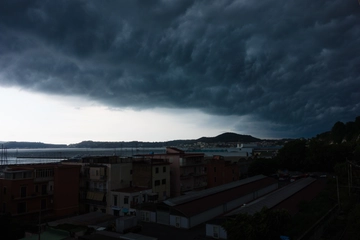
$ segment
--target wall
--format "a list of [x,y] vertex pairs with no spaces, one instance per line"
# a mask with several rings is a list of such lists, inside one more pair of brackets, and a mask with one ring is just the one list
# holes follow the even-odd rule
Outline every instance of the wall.
[[[132,164],[130,163],[119,163],[117,164],[106,164],[108,167],[107,171],[108,170],[106,198],[107,202],[106,211],[107,214],[113,214],[113,208],[112,210],[113,200],[113,196],[111,192],[112,190],[121,189],[119,188],[129,187],[132,180],[132,174],[131,176],[132,168]],[[124,199],[123,195],[122,198],[118,198],[118,203],[122,204],[123,202],[123,197]],[[130,203],[130,198],[129,200],[129,205]]]
[[148,221],[146,222],[154,222],[155,224],[156,220],[156,212],[148,211],[144,210],[140,210],[139,213],[139,217],[141,221],[145,221],[144,219],[146,218],[144,217],[146,213],[148,216]]
[[54,169],[54,200],[53,198],[54,205],[54,212],[56,216],[64,216],[78,214],[79,212],[79,194],[80,172],[80,166],[72,165],[73,166],[67,165],[62,166]]
[[197,215],[193,216],[189,219],[190,221],[190,228],[205,222],[222,214],[223,212],[224,214],[224,206],[222,205],[208,210]]
[[227,239],[227,234],[226,230],[219,225],[215,224],[206,224],[206,235],[207,237],[211,237],[214,238],[214,228],[218,228],[218,238],[223,239]]
[[177,219],[175,218],[179,218],[180,222],[180,228],[189,229],[189,220],[185,217],[178,216],[174,215],[170,215],[170,226],[177,227],[176,224]]
[[[153,165],[152,170],[152,189],[154,193],[158,193],[158,200],[163,201],[161,200],[165,200],[168,197],[170,197],[170,169],[169,165],[162,165],[158,164],[160,165]],[[159,181],[160,183],[157,187],[155,184],[155,181]],[[163,180],[165,180],[165,184],[164,185]],[[157,171],[156,169],[158,169],[158,173]]]

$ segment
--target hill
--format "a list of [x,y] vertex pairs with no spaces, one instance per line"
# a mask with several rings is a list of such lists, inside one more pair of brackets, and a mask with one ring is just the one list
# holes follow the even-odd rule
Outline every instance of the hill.
[[50,144],[35,142],[3,142],[4,147],[9,149],[14,148],[62,148],[66,147],[75,148],[131,148],[146,147],[150,148],[154,147],[181,146],[195,144],[201,142],[209,144],[224,143],[235,143],[237,142],[242,143],[257,142],[262,140],[248,135],[244,135],[233,133],[227,132],[214,137],[202,137],[198,139],[182,140],[176,140],[160,142],[148,142],[134,141],[126,142],[122,141],[116,142],[110,142],[88,141],[84,141],[77,143],[67,145],[61,144]]
[[197,139],[197,142],[212,143],[218,143],[222,142],[226,143],[233,142],[240,142],[244,143],[255,142],[261,141],[261,139],[253,137],[249,135],[242,135],[234,133],[228,132],[219,135],[215,137],[204,137]]

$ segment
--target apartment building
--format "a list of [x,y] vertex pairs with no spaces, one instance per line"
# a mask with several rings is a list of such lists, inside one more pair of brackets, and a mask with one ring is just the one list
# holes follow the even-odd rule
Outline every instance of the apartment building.
[[111,207],[113,211],[113,215],[117,216],[130,215],[134,213],[135,212],[135,208],[139,205],[145,203],[149,201],[149,197],[147,196],[152,196],[152,189],[147,187],[126,187],[128,188],[124,188],[113,190],[111,192]]
[[204,157],[204,153],[186,153],[179,149],[172,147],[167,147],[165,154],[161,154],[141,155],[143,157],[162,159],[164,159],[168,161],[170,165],[170,196],[174,197],[182,195],[190,191],[205,189],[207,186],[206,163]]
[[0,178],[0,201],[2,205],[1,211],[11,213],[14,217],[30,221],[41,219],[52,219],[71,215],[78,214],[79,210],[79,177],[80,167],[76,166],[65,166],[55,163],[53,164],[39,164],[11,165],[5,168],[2,172],[2,178]]
[[111,191],[122,188],[129,187],[132,185],[132,166],[131,159],[124,159],[117,156],[93,156],[89,157],[85,157],[80,159],[74,160],[63,161],[62,164],[67,165],[77,165],[81,166],[80,193],[80,209],[81,213],[94,212],[99,211],[105,213],[112,214],[114,213],[112,208],[111,201],[112,198]]
[[132,174],[133,180],[133,186],[140,187],[146,187],[152,189],[152,193],[147,194],[147,199],[150,201],[162,201],[170,197],[170,163],[165,159],[149,158],[142,157],[138,158],[133,158],[133,170]]
[[228,183],[239,180],[240,178],[240,168],[238,163],[237,162],[233,162],[230,160],[226,160],[226,158],[222,156],[218,155],[214,155],[211,159],[208,160],[207,165],[207,178],[208,188],[209,188],[222,185]]

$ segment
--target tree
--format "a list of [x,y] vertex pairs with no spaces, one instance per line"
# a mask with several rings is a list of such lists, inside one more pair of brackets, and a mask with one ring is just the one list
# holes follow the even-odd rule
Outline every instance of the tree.
[[267,159],[261,158],[254,160],[249,167],[248,174],[252,176],[260,174],[266,175],[270,175],[276,173],[279,168],[279,165],[277,159]]
[[234,218],[227,221],[223,226],[227,232],[229,240],[235,239],[254,240],[261,240],[265,239],[272,240],[278,240],[280,236],[286,232],[287,228],[290,224],[291,216],[286,210],[270,210],[265,207],[260,211],[252,215],[246,214],[239,214]]
[[344,138],[346,134],[346,127],[344,123],[339,121],[337,122],[336,122],[332,128],[331,133],[332,133],[332,137],[335,143],[341,143]]
[[286,143],[282,149],[280,149],[277,158],[279,161],[280,167],[289,169],[290,170],[303,170],[302,168],[307,165],[304,162],[306,158],[306,142],[307,141],[298,139],[290,142]]

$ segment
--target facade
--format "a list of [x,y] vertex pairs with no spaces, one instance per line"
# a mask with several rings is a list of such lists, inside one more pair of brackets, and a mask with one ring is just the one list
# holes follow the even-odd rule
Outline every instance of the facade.
[[80,168],[77,166],[65,166],[56,164],[33,164],[9,166],[4,169],[3,176],[0,180],[1,193],[0,194],[0,201],[2,205],[2,212],[10,212],[12,216],[26,220],[32,221],[41,217],[41,219],[50,219],[77,214],[79,211],[79,176]]
[[122,159],[117,156],[95,156],[91,157],[86,157],[81,159],[75,160],[63,161],[62,164],[67,165],[81,165],[80,194],[80,209],[81,213],[95,212],[99,211],[104,213],[113,214],[113,210],[111,206],[111,198],[112,200],[111,190],[128,187],[132,186],[132,168],[131,159]]
[[132,173],[133,181],[133,186],[136,187],[148,188],[152,189],[152,195],[148,194],[147,200],[152,201],[162,201],[166,199],[170,196],[170,166],[169,162],[165,159],[147,158],[134,158],[133,161],[133,169]]
[[179,196],[191,191],[196,191],[207,188],[206,162],[203,153],[186,153],[179,149],[171,147],[167,147],[165,154],[141,155],[144,157],[162,159],[168,160],[170,164],[170,196],[173,197]]
[[240,178],[240,171],[239,164],[236,162],[231,162],[230,160],[226,160],[223,156],[218,155],[214,155],[213,158],[208,160],[207,167],[207,178],[208,188],[209,188],[217,186],[239,180]]
[[111,191],[111,207],[113,211],[113,215],[117,216],[121,216],[130,214],[130,215],[134,212],[136,207],[141,204],[148,202],[148,196],[152,196],[152,190],[151,188],[139,187],[126,187],[128,188],[123,188]]

